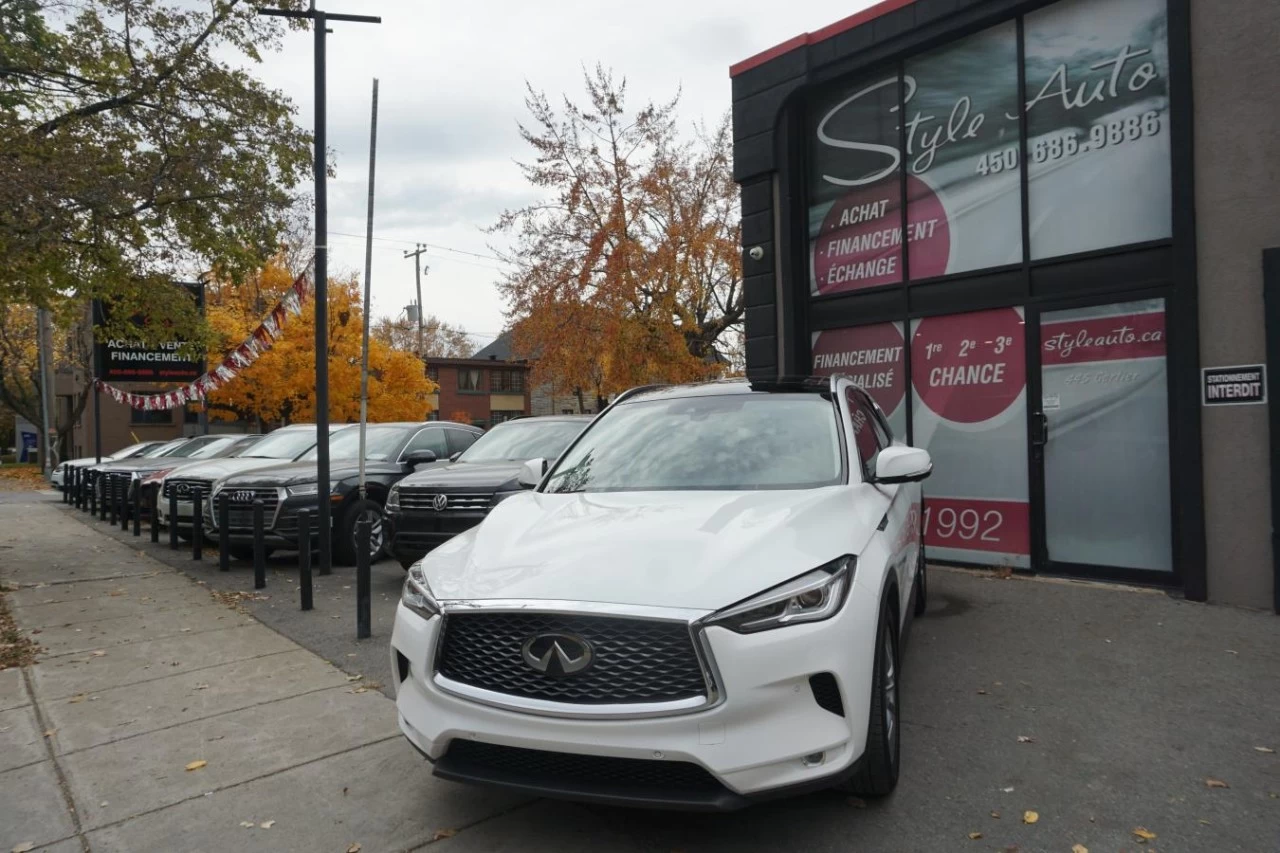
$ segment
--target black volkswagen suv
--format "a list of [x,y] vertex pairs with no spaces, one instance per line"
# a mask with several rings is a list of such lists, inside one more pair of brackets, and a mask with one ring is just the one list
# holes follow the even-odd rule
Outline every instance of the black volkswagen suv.
[[228,540],[233,547],[253,546],[253,501],[264,501],[264,543],[268,549],[297,549],[299,529],[298,510],[311,509],[309,525],[316,532],[318,500],[330,500],[335,560],[347,564],[355,563],[355,527],[360,516],[370,519],[372,552],[376,558],[384,548],[383,508],[389,489],[418,466],[431,463],[467,449],[483,432],[474,426],[445,422],[369,424],[366,429],[365,467],[367,499],[361,502],[358,490],[359,462],[359,426],[348,426],[330,434],[330,483],[318,484],[315,447],[292,463],[272,466],[229,476],[215,484],[212,504],[205,520],[216,519],[217,502],[223,493],[230,497]]
[[553,462],[588,424],[593,416],[550,416],[521,418],[495,426],[459,457],[447,464],[434,466],[410,475],[391,488],[385,506],[391,553],[406,569],[436,546],[479,523],[498,502],[525,489],[517,480],[526,460],[541,458]]

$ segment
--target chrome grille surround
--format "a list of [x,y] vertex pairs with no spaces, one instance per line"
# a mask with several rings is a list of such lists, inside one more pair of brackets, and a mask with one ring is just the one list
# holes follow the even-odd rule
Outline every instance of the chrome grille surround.
[[[504,600],[479,601],[459,600],[438,602],[442,615],[431,665],[434,685],[446,693],[493,707],[542,716],[589,719],[662,717],[702,711],[718,706],[725,700],[722,681],[703,628],[703,622],[713,611],[691,609],[543,600]],[[696,666],[701,683],[696,695],[647,701],[565,701],[515,693],[472,684],[450,676],[452,662],[446,658],[451,620],[456,624],[465,617],[510,614],[558,623],[587,619],[614,623],[615,627],[624,627],[626,623],[665,623],[665,627],[678,629]],[[692,692],[692,682],[686,678],[685,685]],[[576,676],[569,676],[563,681],[571,683]]]
[[[492,506],[494,492],[443,492],[439,489],[412,487],[399,489],[401,511],[424,512],[486,511]],[[442,493],[448,502],[443,510],[436,510],[434,506],[435,498]]]
[[176,478],[164,480],[162,496],[167,501],[175,492],[179,501],[191,501],[198,488],[206,502],[211,494],[212,480],[191,478]]
[[261,499],[264,505],[263,520],[263,531],[271,530],[275,525],[285,493],[283,488],[271,487],[251,487],[223,486],[215,491],[211,500],[207,501],[204,510],[206,519],[215,531],[218,524],[218,514],[217,507],[220,496],[225,493],[231,495],[228,510],[228,529],[234,532],[253,532],[253,500]]

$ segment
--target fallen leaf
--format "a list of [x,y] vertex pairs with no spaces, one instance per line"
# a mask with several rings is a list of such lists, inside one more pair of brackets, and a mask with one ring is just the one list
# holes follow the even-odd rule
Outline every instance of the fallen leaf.
[[1274,754],[1275,750],[1271,748],[1260,746],[1255,746],[1254,749],[1259,752],[1265,754]]
[[185,632],[189,632],[192,630],[189,628],[183,628],[179,630],[181,631],[179,632],[187,633]]
[[347,849],[346,853],[360,853],[362,847],[360,843],[352,843]]
[[975,832],[977,831],[968,833],[968,838],[971,840],[980,840],[983,836],[981,832]]
[[1132,832],[1133,835],[1143,841],[1148,841],[1157,838],[1157,834],[1150,831],[1142,827],[1137,827]]
[[980,695],[986,695],[987,693],[988,692],[984,689],[979,689],[975,692]]
[[201,690],[208,689],[210,685],[206,683],[200,683],[195,685],[193,689],[197,690]]
[[343,786],[345,787],[342,789],[342,793],[345,797],[348,793],[348,787]]
[[78,694],[71,697],[68,701],[69,704],[73,704],[83,702],[87,698],[87,694]]
[[1007,793],[1011,793],[1015,790],[1014,787],[1010,786],[1011,787],[1005,787],[1000,789],[1002,792]]
[[991,817],[995,819],[1000,819],[1001,815],[999,811],[992,811],[990,814]]
[[1240,654],[1235,650],[1228,649],[1224,651],[1229,654],[1236,655]]
[[367,692],[367,688],[361,686],[354,689],[348,692],[355,694],[359,694]]
[[185,771],[194,771],[204,767],[208,764],[206,760],[201,759],[193,761],[185,765]]
[[91,652],[91,657],[101,657],[106,655],[106,652],[103,650],[95,650]]
[[47,730],[42,734],[46,738],[51,738],[56,734],[57,730],[56,728]]
[[266,830],[268,830],[277,822],[274,820],[268,820],[259,824],[259,828]]
[[1212,824],[1211,823],[1208,819],[1201,818],[1198,822],[1202,825],[1208,826]]
[[863,799],[856,797],[849,797],[847,800],[847,804],[854,808],[862,809],[866,807],[866,803]]
[[13,847],[11,853],[27,853],[35,848],[34,842],[23,842]]
[[108,801],[104,801],[106,800],[100,802],[100,807],[106,808],[109,804]]
[[1230,786],[1225,782],[1221,780],[1213,778],[1207,778],[1205,781],[1206,787],[1213,789],[1215,788],[1228,789]]
[[1071,849],[1072,853],[1089,853],[1088,848],[1081,844],[1075,844]]
[[433,840],[440,840],[454,837],[459,832],[455,829],[441,829],[434,832]]
[[1039,816],[1037,812],[1030,810],[1024,811],[1023,820],[1023,824],[1034,824],[1038,822]]
[[1017,742],[1025,744],[1028,743],[1035,743],[1035,739],[1030,736],[1017,736]]
[[114,597],[125,595],[125,592],[122,590],[116,589],[118,590],[113,590],[109,592],[109,596]]
[[1013,570],[1011,566],[1006,565],[998,568],[995,573],[996,578],[1007,579],[1011,578],[1013,574]]
[[253,828],[255,825],[255,823],[251,821],[241,821],[239,825],[243,828]]
[[356,675],[350,675],[345,678],[349,682],[359,681],[363,676],[358,674]]

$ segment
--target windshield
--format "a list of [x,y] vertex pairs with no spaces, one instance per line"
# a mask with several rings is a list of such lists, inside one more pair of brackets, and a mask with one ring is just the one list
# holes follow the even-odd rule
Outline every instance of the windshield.
[[572,422],[520,421],[497,426],[481,437],[459,457],[459,462],[486,462],[514,460],[519,461],[538,458],[556,459],[574,438],[586,427],[587,421]]
[[258,458],[288,460],[295,460],[315,445],[316,430],[313,428],[286,429],[277,430],[263,438],[240,455],[241,458]]
[[[388,459],[396,452],[407,437],[409,432],[418,427],[382,426],[371,426],[366,427],[366,448],[365,459],[372,461],[383,461]],[[352,427],[333,434],[330,438],[329,447],[330,457],[334,459],[359,459],[359,427]],[[311,461],[316,459],[316,449],[312,448],[301,460]]]
[[187,458],[200,459],[213,457],[233,443],[236,437],[203,436],[203,437],[194,438],[165,455],[171,458]]
[[188,443],[188,439],[179,439],[172,441],[157,445],[143,453],[140,458],[152,458],[173,455],[173,451]]
[[263,440],[263,436],[259,435],[241,437],[229,450],[225,455],[230,458],[240,458],[251,454],[254,447]]
[[149,441],[128,446],[104,458],[115,460],[124,459],[140,455],[147,449],[153,445]]
[[787,489],[815,488],[842,482],[842,465],[836,411],[824,394],[733,394],[717,396],[701,396],[624,403],[596,422],[555,469],[547,484],[547,492]]

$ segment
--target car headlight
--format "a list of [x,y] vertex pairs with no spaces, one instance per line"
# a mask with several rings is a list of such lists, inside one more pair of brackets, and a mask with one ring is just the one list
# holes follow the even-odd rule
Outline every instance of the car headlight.
[[839,611],[848,593],[856,566],[856,556],[845,556],[713,615],[707,623],[745,634],[827,619]]
[[414,563],[409,570],[402,591],[402,603],[410,610],[425,619],[430,619],[440,613],[439,607],[431,595],[420,563]]
[[393,485],[389,491],[383,508],[388,511],[396,511],[400,509],[400,492],[399,483]]
[[[306,496],[317,495],[319,491],[318,483],[307,483],[287,487],[287,491],[290,496]],[[336,493],[340,484],[336,481],[330,483],[330,491]]]

